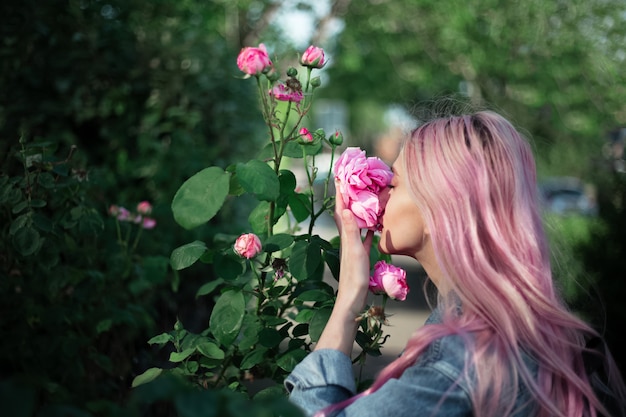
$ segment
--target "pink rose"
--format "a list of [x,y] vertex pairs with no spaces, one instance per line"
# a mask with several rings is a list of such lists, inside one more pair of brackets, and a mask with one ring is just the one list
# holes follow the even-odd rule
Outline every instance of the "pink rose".
[[380,227],[380,218],[383,208],[380,203],[379,195],[382,191],[391,181],[393,174],[389,167],[377,157],[366,157],[365,151],[355,147],[349,147],[341,154],[334,167],[334,174],[339,183],[339,191],[346,207],[352,211],[356,218],[359,227],[377,231]]
[[153,229],[156,225],[156,220],[148,217],[144,217],[142,221],[142,227],[145,229]]
[[300,63],[304,66],[312,68],[322,68],[326,63],[325,59],[325,55],[323,49],[312,45],[306,49],[301,58]]
[[309,142],[307,143],[313,142],[313,137],[311,133],[306,127],[302,127],[299,131],[299,134],[303,142]]
[[375,294],[385,294],[394,300],[404,301],[409,291],[409,288],[406,281],[406,271],[401,268],[388,264],[384,261],[378,261],[374,267],[373,275],[370,277],[369,286],[370,291]]
[[247,234],[243,234],[238,237],[234,245],[234,251],[239,255],[248,259],[255,257],[261,250],[262,247],[261,242],[258,236],[252,233]]
[[117,219],[120,221],[130,221],[132,216],[131,217],[131,213],[127,209],[123,207],[119,207],[118,210]]
[[277,100],[284,101],[290,101],[298,103],[303,99],[303,95],[301,91],[295,91],[288,88],[284,83],[278,83],[270,90],[269,95],[274,96]]
[[152,205],[147,201],[141,201],[137,206],[137,212],[143,215],[147,215],[151,213],[152,209]]
[[260,44],[258,48],[252,47],[246,47],[241,50],[237,58],[237,65],[241,71],[249,75],[259,75],[270,70],[272,67],[272,63],[268,55],[264,44]]

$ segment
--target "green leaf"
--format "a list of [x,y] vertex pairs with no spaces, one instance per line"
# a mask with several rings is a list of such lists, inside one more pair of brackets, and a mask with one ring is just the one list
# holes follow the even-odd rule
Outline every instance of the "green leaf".
[[261,201],[252,211],[249,216],[248,220],[254,233],[261,236],[267,234],[269,213],[270,211],[270,203],[265,201]]
[[170,257],[170,264],[174,270],[180,270],[188,267],[194,264],[207,250],[207,248],[204,242],[197,240],[196,241],[189,243],[174,249]]
[[244,272],[242,259],[233,255],[228,255],[216,254],[214,258],[213,265],[214,271],[217,276],[226,280],[233,280],[240,276]]
[[18,216],[12,223],[9,229],[9,235],[13,235],[20,229],[30,222],[32,218],[30,212]]
[[296,187],[297,183],[296,177],[292,171],[288,170],[280,170],[279,173],[280,190],[281,194],[289,194],[293,193]]
[[309,325],[309,333],[312,342],[317,342],[320,336],[330,317],[332,309],[330,308],[322,308],[324,309],[317,310],[313,316]]
[[277,347],[284,338],[276,329],[272,328],[264,328],[259,335],[259,344],[263,346],[269,348]]
[[298,193],[294,193],[288,196],[288,203],[293,215],[297,222],[302,222],[307,219],[310,215],[310,200],[308,196],[304,194]]
[[237,176],[240,184],[246,191],[255,195],[259,200],[266,201],[274,201],[280,196],[280,186],[278,178],[276,174],[268,164],[259,160],[251,160],[245,164],[237,164]]
[[238,346],[241,351],[244,351],[251,348],[258,343],[259,335],[260,332],[263,327],[259,321],[256,316],[248,315],[244,319],[244,323],[242,329],[240,333],[238,342]]
[[41,242],[40,236],[36,229],[32,227],[24,227],[17,230],[13,238],[13,244],[16,250],[23,256],[28,256],[33,254],[39,249]]
[[328,292],[323,290],[316,289],[314,290],[308,290],[297,296],[298,300],[305,302],[308,301],[326,301],[332,298],[334,294],[329,294]]
[[263,251],[270,253],[284,249],[289,247],[293,243],[294,239],[292,235],[286,234],[277,234],[269,237],[263,244]]
[[221,360],[224,359],[225,355],[224,351],[220,349],[217,345],[211,342],[205,342],[197,345],[197,350],[204,356],[208,358]]
[[230,175],[218,167],[209,167],[199,172],[184,182],[175,195],[171,206],[176,222],[188,231],[205,223],[215,216],[222,206],[228,194],[229,190]]
[[184,350],[180,352],[173,352],[170,354],[169,361],[177,363],[177,362],[181,362],[190,356],[195,352],[195,348],[190,348]]
[[300,241],[295,244],[288,262],[290,271],[297,280],[302,280],[318,278],[323,274],[324,264],[322,260],[320,246],[314,243],[309,243],[305,241]]
[[245,311],[245,301],[242,291],[230,290],[223,293],[218,299],[211,314],[209,323],[211,331],[218,342],[225,346],[230,346],[235,340],[241,328]]
[[240,365],[240,369],[244,370],[249,369],[258,364],[263,362],[267,348],[258,348],[251,351],[244,356]]
[[315,310],[309,309],[311,308],[307,308],[298,312],[295,318],[295,321],[299,323],[309,323],[312,319],[312,318],[315,314]]
[[140,385],[145,384],[154,380],[164,371],[160,368],[149,368],[144,372],[133,379],[131,386],[134,388]]
[[204,284],[200,287],[196,293],[196,297],[207,295],[211,293],[220,285],[224,283],[224,281],[222,278],[218,278],[214,280]]
[[174,339],[172,335],[168,333],[162,333],[162,334],[155,336],[148,340],[148,344],[164,345],[169,342],[172,342]]
[[278,358],[276,362],[279,367],[287,372],[291,372],[299,362],[300,363],[307,355],[307,352],[301,349],[297,349],[286,352],[285,354]]

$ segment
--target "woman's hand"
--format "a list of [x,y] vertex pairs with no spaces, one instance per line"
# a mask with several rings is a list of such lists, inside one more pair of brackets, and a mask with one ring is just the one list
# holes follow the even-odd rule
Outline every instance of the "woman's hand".
[[358,325],[357,317],[361,314],[365,306],[369,284],[369,276],[370,268],[369,255],[374,233],[370,229],[363,240],[355,218],[351,211],[346,208],[337,184],[336,188],[335,211],[334,217],[336,222],[341,240],[340,255],[340,273],[337,299],[330,318],[317,344],[316,349],[328,348],[340,350],[350,356]]

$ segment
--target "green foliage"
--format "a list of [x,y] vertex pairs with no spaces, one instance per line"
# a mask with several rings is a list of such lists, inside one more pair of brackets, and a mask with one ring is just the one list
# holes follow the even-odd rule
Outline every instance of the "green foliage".
[[22,164],[22,172],[0,174],[0,215],[2,227],[0,231],[0,270],[3,276],[0,292],[2,342],[0,349],[5,376],[23,376],[31,385],[27,392],[37,392],[41,402],[60,401],[70,404],[114,396],[132,373],[132,359],[138,352],[134,342],[137,337],[144,337],[155,329],[155,317],[150,305],[158,288],[168,288],[167,258],[159,255],[141,256],[137,250],[142,230],[140,225],[128,223],[117,229],[117,240],[115,221],[105,218],[89,197],[93,184],[74,168],[71,154],[64,159],[58,158],[52,142],[29,143],[22,138],[19,150],[9,156]]

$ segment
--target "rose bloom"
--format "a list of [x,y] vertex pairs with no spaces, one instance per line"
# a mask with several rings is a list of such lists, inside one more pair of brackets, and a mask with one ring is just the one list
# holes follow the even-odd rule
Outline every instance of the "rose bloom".
[[300,63],[304,66],[312,68],[322,68],[326,63],[325,59],[325,55],[323,49],[312,45],[306,49],[301,58]]
[[313,137],[311,133],[306,127],[302,127],[299,131],[299,134],[303,141],[306,142],[313,142]]
[[237,65],[241,71],[249,75],[259,75],[271,69],[272,68],[272,64],[264,44],[260,44],[258,48],[252,47],[246,47],[241,50],[237,58]]
[[270,90],[269,95],[274,96],[277,100],[284,101],[290,101],[298,103],[303,99],[303,94],[299,91],[294,91],[290,89],[283,83],[278,83]]
[[147,215],[151,213],[152,209],[152,205],[147,201],[141,201],[137,206],[137,212],[143,215]]
[[370,277],[369,284],[370,291],[375,294],[385,294],[394,300],[404,301],[409,291],[408,285],[406,281],[406,271],[400,268],[382,261],[378,261],[374,267],[373,275]]
[[248,259],[250,259],[256,256],[260,252],[262,247],[261,242],[258,236],[252,233],[247,234],[243,234],[238,237],[234,245],[234,250],[238,255]]
[[366,157],[365,151],[355,147],[349,147],[344,151],[335,164],[334,171],[335,177],[339,182],[339,191],[346,207],[352,211],[356,218],[357,224],[360,228],[365,228],[377,231],[380,227],[380,218],[383,208],[380,203],[379,196],[382,191],[391,181],[393,174],[389,167],[377,157]]

